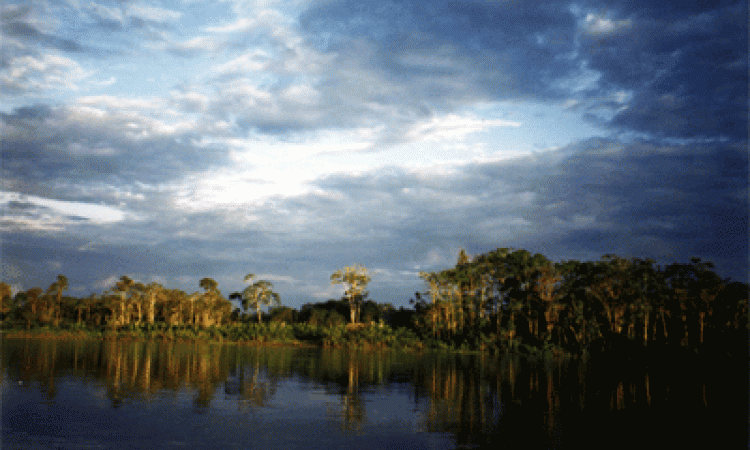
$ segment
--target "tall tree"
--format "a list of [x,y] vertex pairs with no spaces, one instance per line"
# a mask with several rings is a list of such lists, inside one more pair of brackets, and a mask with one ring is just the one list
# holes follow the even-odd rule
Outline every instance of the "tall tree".
[[66,277],[62,275],[58,275],[57,279],[48,289],[48,293],[55,295],[57,305],[56,318],[57,324],[61,320],[62,300],[62,292],[68,289],[68,281]]
[[366,267],[360,264],[356,264],[351,266],[347,266],[343,269],[335,272],[331,275],[331,282],[333,285],[340,284],[346,285],[345,296],[349,303],[350,307],[350,319],[351,323],[357,323],[357,319],[359,304],[366,293],[366,286],[371,280]]
[[505,282],[508,276],[508,269],[506,261],[509,249],[505,248],[499,248],[485,254],[479,255],[474,259],[474,263],[482,268],[481,272],[485,274],[487,280],[488,296],[488,302],[494,310],[496,330],[497,335],[501,336],[501,326],[503,322],[503,315],[504,309],[509,301],[505,287]]
[[[542,337],[546,339],[554,326],[554,322],[557,318],[557,314],[560,310],[561,306],[557,301],[556,289],[562,278],[557,272],[554,264],[546,259],[538,263],[537,270],[536,282],[533,289],[538,303],[539,310],[543,312],[543,316],[537,316],[537,337]],[[544,323],[539,327],[538,322],[542,317]]]
[[29,289],[23,293],[24,299],[24,311],[23,315],[27,322],[27,328],[31,328],[31,321],[46,322],[48,318],[46,311],[48,309],[44,300],[44,292],[40,287],[35,287]]
[[252,305],[255,307],[258,319],[258,324],[262,323],[262,319],[261,304],[268,305],[273,304],[277,306],[280,305],[280,298],[279,294],[273,291],[273,285],[270,281],[264,280],[253,281],[256,276],[253,274],[249,274],[244,277],[244,281],[252,283],[244,289],[241,296],[243,309],[247,310],[248,306]]
[[112,291],[119,297],[117,304],[119,314],[114,323],[117,326],[122,325],[126,325],[130,322],[127,313],[130,309],[128,301],[128,296],[130,292],[134,287],[135,283],[129,276],[122,275]]
[[147,322],[154,325],[156,313],[156,307],[157,301],[164,301],[164,288],[160,283],[152,282],[144,286],[144,290],[146,299],[146,308]]
[[218,288],[218,283],[214,280],[210,278],[202,278],[199,283],[200,287],[204,289],[204,293],[200,298],[200,312],[201,322],[203,326],[209,326],[213,325],[217,322],[215,312],[218,312],[218,305],[222,299],[221,293]]
[[[441,293],[439,285],[440,280],[438,274],[433,272],[428,272],[420,271],[419,275],[428,285],[428,294],[431,301],[431,305],[426,307],[425,313],[428,321],[432,329],[433,336],[437,336],[437,329],[440,316],[439,310],[441,303]],[[422,295],[419,296],[421,299]]]

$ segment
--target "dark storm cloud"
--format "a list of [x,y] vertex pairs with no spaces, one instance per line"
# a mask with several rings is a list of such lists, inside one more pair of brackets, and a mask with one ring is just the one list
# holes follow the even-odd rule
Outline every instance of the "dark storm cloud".
[[431,246],[464,247],[473,252],[483,252],[502,246],[528,248],[557,259],[568,257],[595,259],[606,253],[657,258],[661,262],[683,261],[694,255],[713,260],[724,274],[743,280],[747,271],[748,238],[747,177],[748,155],[743,145],[721,144],[664,145],[654,142],[621,143],[613,140],[591,139],[551,153],[508,161],[467,164],[454,173],[424,177],[404,171],[381,171],[355,177],[340,175],[321,180],[316,184],[326,190],[340,193],[345,200],[323,207],[322,211],[337,212],[350,227],[343,236],[369,236],[358,249],[377,258],[378,246],[393,245],[405,255],[423,255]]
[[747,2],[701,3],[704,7],[688,6],[683,2],[649,2],[634,8],[632,3],[615,6],[613,19],[628,20],[630,25],[611,33],[595,34],[582,34],[580,42],[591,67],[602,74],[601,84],[608,87],[633,91],[633,98],[627,108],[614,117],[613,125],[624,129],[670,137],[728,137],[732,139],[747,138],[748,82],[747,53]]
[[8,205],[9,210],[20,212],[25,211],[36,208],[35,204],[29,202],[13,201],[9,201],[7,207]]
[[310,34],[311,42],[324,50],[346,52],[353,38],[379,43],[374,63],[395,79],[418,86],[426,82],[438,90],[432,98],[428,96],[424,100],[441,103],[452,96],[447,79],[457,77],[470,82],[472,88],[479,90],[475,95],[493,98],[548,98],[561,95],[549,85],[554,80],[568,75],[575,67],[572,62],[558,56],[573,50],[576,22],[564,3],[546,2],[521,5],[509,2],[380,2],[366,6],[360,2],[344,1],[327,3],[310,9],[299,17],[302,28]]
[[595,215],[598,226],[596,239],[580,239],[577,229],[570,231],[561,238],[576,243],[577,247],[604,250],[608,247],[630,255],[651,254],[648,242],[659,241],[673,250],[653,255],[665,259],[683,260],[695,255],[721,261],[724,270],[731,271],[733,276],[742,278],[746,275],[748,246],[747,170],[748,156],[744,145],[717,144],[713,145],[678,145],[670,146],[647,143],[622,144],[602,141],[589,150],[572,155],[558,165],[541,196],[538,220],[553,226],[552,219],[568,223],[574,216]]
[[[145,276],[157,274],[167,277],[186,266],[164,255],[158,255],[148,249],[138,245],[98,245],[93,248],[85,248],[91,242],[85,238],[73,236],[51,237],[34,233],[14,232],[4,234],[3,251],[3,266],[17,268],[17,276],[5,276],[3,280],[12,284],[21,283],[25,289],[35,286],[45,288],[50,285],[58,274],[64,274],[69,278],[71,286],[76,286],[84,290],[83,295],[93,292],[102,292],[102,287],[95,284],[108,277],[130,274],[141,274]],[[144,267],[154,271],[144,273]]]
[[88,175],[95,173],[112,173],[108,168],[108,162],[100,158],[84,157],[76,158],[64,150],[65,142],[76,138],[65,133],[55,132],[49,125],[47,120],[58,115],[45,104],[19,108],[10,114],[0,113],[0,118],[5,130],[0,146],[0,152],[3,161],[2,172],[6,181],[16,179],[21,180],[25,183],[34,183],[53,179],[63,174],[75,176],[74,172],[78,170]]
[[[611,124],[615,130],[650,134],[655,137],[726,137],[740,140],[747,136],[748,82],[747,59],[747,2],[704,2],[688,6],[683,2],[580,2],[573,5],[566,2],[389,2],[366,5],[348,0],[317,5],[301,15],[299,24],[318,48],[341,55],[353,50],[361,40],[374,48],[365,55],[371,65],[386,74],[394,83],[409,87],[413,102],[427,108],[449,108],[468,100],[532,99],[547,102],[572,96],[591,109],[590,119]],[[606,100],[621,92],[632,96],[626,107]]]
[[[144,130],[149,133],[150,137],[132,136],[133,118],[111,115],[106,122],[82,114],[73,109],[62,108],[52,109],[44,104],[16,109],[10,114],[0,113],[0,121],[4,130],[0,148],[3,163],[2,172],[5,183],[11,183],[18,192],[49,196],[51,186],[97,182],[109,182],[115,185],[126,185],[138,182],[155,184],[168,182],[181,177],[192,171],[203,170],[214,164],[221,164],[225,153],[212,147],[198,147],[192,144],[192,136],[188,133],[177,135],[160,135],[150,130],[148,118],[142,121],[137,131]],[[55,190],[54,198],[71,198],[78,189],[74,187],[68,193]]]

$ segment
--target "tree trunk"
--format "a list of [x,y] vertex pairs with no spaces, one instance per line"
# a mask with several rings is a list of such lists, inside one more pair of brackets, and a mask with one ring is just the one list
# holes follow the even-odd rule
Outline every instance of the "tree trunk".
[[61,302],[62,292],[61,289],[58,293],[57,304],[58,309],[57,314],[58,323],[61,319],[62,302],[61,304]]
[[149,324],[153,324],[155,320],[155,295],[152,294],[149,299],[148,316],[148,322]]

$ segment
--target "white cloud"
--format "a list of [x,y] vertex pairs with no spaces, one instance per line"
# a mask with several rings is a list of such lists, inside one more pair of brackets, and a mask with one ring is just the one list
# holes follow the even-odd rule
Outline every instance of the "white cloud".
[[[199,120],[188,112],[166,107],[165,99],[155,97],[149,98],[133,98],[105,95],[81,97],[77,99],[78,106],[67,107],[70,112],[69,120],[77,122],[89,122],[93,119],[100,122],[119,123],[120,128],[126,130],[125,135],[134,141],[159,135],[166,136],[182,134],[200,127]],[[195,103],[189,103],[201,100],[201,96],[196,93],[183,95],[173,92],[172,97],[178,99],[177,104],[181,103],[188,109],[195,109]],[[180,102],[179,98],[187,98],[188,102]]]
[[325,287],[315,286],[311,285],[310,287],[315,289],[311,289],[310,294],[314,298],[319,300],[335,298],[340,298],[344,295],[345,287],[341,285],[330,285]]
[[214,26],[206,28],[206,32],[221,33],[229,33],[241,31],[245,31],[254,28],[258,22],[256,20],[251,18],[244,17],[238,19],[234,22],[221,26]]
[[414,268],[418,270],[430,270],[430,268],[439,267],[449,267],[453,265],[460,249],[457,247],[447,249],[438,247],[433,247],[423,255],[419,262]]
[[211,99],[208,96],[196,91],[191,90],[189,91],[177,91],[175,90],[170,93],[171,98],[180,105],[187,108],[189,110],[203,110],[208,106]]
[[405,138],[410,141],[417,141],[421,140],[432,141],[436,141],[448,139],[460,139],[471,133],[480,132],[492,127],[519,127],[522,123],[498,119],[481,119],[474,116],[462,116],[455,114],[450,114],[445,116],[433,117],[426,121],[414,125],[405,133]]
[[265,274],[257,274],[255,279],[263,280],[267,280],[272,282],[281,283],[285,283],[295,285],[300,284],[304,282],[294,277],[287,275]]
[[105,289],[109,289],[115,286],[115,285],[119,280],[121,278],[115,275],[111,275],[95,283],[94,282],[94,287],[96,287],[103,290]]
[[250,208],[262,205],[272,197],[301,195],[310,190],[305,183],[304,170],[294,171],[280,167],[265,167],[261,170],[240,168],[224,168],[211,170],[186,178],[174,201],[174,207],[187,211],[212,211],[218,209],[232,210],[239,208]]
[[214,72],[221,74],[228,74],[260,71],[267,68],[272,60],[270,54],[262,50],[253,49],[234,59],[222,64],[217,65],[213,68]]
[[117,81],[117,79],[113,76],[106,80],[102,80],[95,83],[101,86],[110,86],[114,85]]
[[266,28],[276,24],[282,23],[286,20],[282,14],[275,10],[269,9],[260,9],[252,8],[254,16],[250,17],[240,17],[233,22],[223,25],[207,27],[205,31],[215,33],[227,33],[244,32],[259,28]]
[[[0,191],[0,204],[6,212],[1,217],[5,223],[3,227],[10,229],[47,230],[62,230],[67,226],[77,222],[71,217],[83,219],[90,223],[101,225],[123,221],[128,215],[124,212],[111,206],[80,202],[56,200],[36,196]],[[27,206],[19,213],[14,213],[10,207],[12,202],[22,203]]]
[[83,69],[76,61],[65,57],[53,54],[45,54],[37,56],[28,55],[14,58],[10,61],[9,66],[0,77],[0,90],[17,94],[23,94],[30,91],[40,91],[57,89],[78,90],[77,82],[91,74]]
[[601,37],[617,33],[624,31],[630,28],[633,24],[632,20],[628,19],[622,20],[612,20],[603,15],[590,13],[586,15],[583,27],[585,33]]
[[293,85],[284,90],[282,95],[287,101],[296,103],[307,106],[312,106],[318,103],[321,98],[321,94],[315,89],[309,86],[303,85]]
[[179,53],[184,53],[211,52],[215,52],[225,47],[225,44],[213,38],[205,36],[198,36],[187,40],[174,43],[166,47]]
[[272,95],[268,92],[258,88],[256,85],[246,80],[238,80],[230,85],[227,91],[225,91],[226,96],[234,103],[244,104],[241,106],[256,106],[256,104],[260,102],[264,103],[268,102],[272,99]]
[[94,106],[103,107],[114,110],[127,110],[140,109],[155,110],[163,107],[163,100],[159,98],[152,98],[148,99],[142,98],[133,98],[104,95],[86,96],[78,98],[77,103],[87,106]]

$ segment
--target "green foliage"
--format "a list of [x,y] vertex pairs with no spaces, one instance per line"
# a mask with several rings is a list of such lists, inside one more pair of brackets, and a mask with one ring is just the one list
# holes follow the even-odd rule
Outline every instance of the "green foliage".
[[367,295],[366,286],[371,280],[366,267],[360,264],[346,267],[333,273],[330,278],[332,284],[342,284],[346,285],[345,296],[349,304],[351,323],[357,323],[359,320],[361,304]]
[[[473,258],[462,252],[455,267],[438,272],[421,274],[427,286],[426,292],[415,294],[414,309],[395,308],[364,298],[364,279],[342,299],[303,305],[299,311],[278,305],[269,310],[269,321],[264,324],[259,308],[263,298],[274,299],[270,283],[258,281],[233,297],[243,301],[245,308],[257,299],[255,317],[231,310],[231,304],[221,296],[216,282],[207,277],[199,280],[204,292],[189,294],[155,284],[143,285],[123,275],[105,294],[79,298],[63,296],[68,280],[62,275],[45,290],[33,288],[11,295],[8,284],[0,282],[3,332],[113,339],[203,340],[246,343],[281,343],[291,345],[348,346],[366,349],[425,349],[467,351],[518,352],[544,359],[601,352],[625,352],[641,346],[686,347],[699,353],[720,351],[735,355],[746,351],[748,324],[748,284],[722,279],[713,272],[713,265],[695,258],[686,264],[675,263],[662,268],[649,259],[626,260],[610,254],[595,262],[565,261],[554,265],[543,256],[522,250],[499,249]],[[347,323],[355,306],[362,323]],[[348,284],[346,271],[342,271],[331,277]]]

